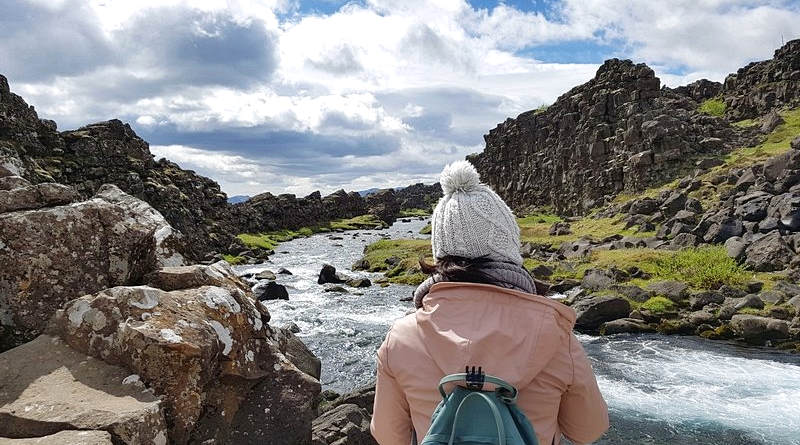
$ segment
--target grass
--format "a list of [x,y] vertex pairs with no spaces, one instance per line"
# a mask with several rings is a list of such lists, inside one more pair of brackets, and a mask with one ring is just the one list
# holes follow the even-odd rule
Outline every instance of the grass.
[[244,258],[240,256],[236,256],[227,254],[223,254],[222,256],[224,260],[231,264],[232,265],[236,265],[241,264],[244,262]]
[[[596,250],[588,258],[555,264],[547,264],[555,270],[550,280],[556,281],[564,279],[581,279],[587,270],[594,268],[606,269],[614,267],[624,270],[636,267],[651,276],[647,279],[633,279],[629,283],[643,287],[655,281],[675,280],[683,282],[696,290],[716,289],[724,285],[742,287],[748,282],[755,279],[765,283],[765,288],[770,288],[775,280],[774,274],[761,273],[757,274],[747,270],[728,257],[723,246],[710,246],[709,247],[691,248],[678,251],[659,250],[644,248],[613,250]],[[530,270],[543,262],[529,259],[523,265]]]
[[[419,261],[421,257],[428,261],[432,261],[431,245],[429,240],[399,239],[397,240],[380,240],[371,244],[366,248],[364,257],[369,263],[371,272],[385,272],[390,282],[415,285],[421,283],[427,277],[419,269]],[[389,265],[386,260],[393,257],[399,260],[395,265]]]
[[432,232],[432,227],[431,223],[427,223],[419,232],[419,234],[431,234]]
[[431,211],[429,210],[414,208],[410,209],[404,209],[399,212],[399,217],[425,217],[431,215]]
[[562,220],[555,215],[536,215],[518,219],[522,241],[546,245],[556,248],[566,241],[573,241],[583,237],[591,237],[595,239],[601,239],[611,235],[619,234],[624,235],[634,235],[642,237],[653,236],[656,232],[646,232],[636,233],[634,228],[625,229],[625,222],[620,218],[599,218],[595,219],[587,218],[570,223],[570,229],[572,233],[568,235],[552,236],[548,233],[553,222]]
[[250,233],[240,234],[236,236],[250,249],[257,249],[274,250],[279,244],[279,243],[302,237],[307,237],[317,233],[329,232],[333,230],[350,230],[371,229],[377,226],[385,227],[387,225],[374,215],[367,214],[346,219],[335,220],[324,225],[309,227],[303,227],[296,230],[287,230],[289,229],[254,234]]
[[733,122],[732,125],[742,128],[748,128],[753,127],[759,125],[759,121],[756,119],[745,119],[735,122]]
[[655,296],[648,299],[648,300],[641,304],[640,308],[649,311],[654,314],[662,314],[673,311],[675,308],[675,303],[667,298],[659,296]]
[[720,117],[724,115],[726,108],[725,104],[720,97],[708,99],[699,105],[698,111],[702,113],[714,116]]

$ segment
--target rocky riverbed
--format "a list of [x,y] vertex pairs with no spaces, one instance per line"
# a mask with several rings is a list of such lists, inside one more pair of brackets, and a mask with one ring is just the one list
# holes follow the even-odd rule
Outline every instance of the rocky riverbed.
[[[593,363],[601,388],[610,406],[613,426],[599,444],[695,444],[720,443],[741,445],[750,444],[800,444],[800,422],[795,415],[800,392],[795,383],[800,377],[800,356],[695,337],[621,334],[603,337],[579,336]],[[237,272],[246,273],[287,268],[293,275],[277,275],[277,282],[288,287],[289,301],[267,301],[274,325],[295,323],[301,331],[297,334],[322,361],[322,388],[342,393],[351,391],[372,381],[375,369],[374,354],[391,323],[411,309],[411,303],[399,301],[410,295],[413,286],[393,285],[387,287],[347,288],[347,293],[325,292],[325,286],[317,284],[320,267],[327,262],[348,275],[378,280],[381,274],[349,271],[350,266],[361,257],[364,246],[380,238],[425,238],[418,233],[426,221],[397,222],[388,230],[351,232],[298,239],[280,245],[270,264],[237,267]]]

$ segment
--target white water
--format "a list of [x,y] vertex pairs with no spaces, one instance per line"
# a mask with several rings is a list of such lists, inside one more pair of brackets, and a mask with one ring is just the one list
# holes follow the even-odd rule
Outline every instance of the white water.
[[[613,428],[597,444],[757,444],[800,445],[800,356],[750,348],[692,337],[634,336],[625,335],[601,338],[581,335],[580,339],[592,361],[602,391],[610,407]],[[293,321],[301,328],[300,338],[323,360],[322,384],[325,388],[344,392],[374,380],[374,354],[393,320],[403,316],[411,307],[411,303],[400,302],[398,298],[410,296],[411,286],[372,287],[350,290],[364,295],[324,293],[316,281],[321,265],[328,262],[349,275],[377,279],[381,275],[349,271],[350,265],[360,257],[364,246],[386,233],[394,238],[415,236],[425,222],[415,220],[407,223],[398,223],[388,230],[337,234],[343,240],[330,240],[325,234],[281,244],[269,264],[240,267],[241,271],[286,268],[296,274],[291,276],[278,275],[278,282],[287,286],[291,300],[268,302],[273,325],[280,326]]]

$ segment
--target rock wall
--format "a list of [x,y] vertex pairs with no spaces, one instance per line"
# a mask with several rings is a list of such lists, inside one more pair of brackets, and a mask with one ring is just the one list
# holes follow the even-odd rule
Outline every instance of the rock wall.
[[744,137],[723,119],[697,113],[698,103],[693,97],[704,98],[715,91],[715,85],[699,85],[679,91],[660,88],[660,81],[649,67],[626,60],[611,59],[603,63],[592,80],[567,92],[546,109],[526,112],[499,125],[485,136],[486,146],[483,152],[468,156],[486,182],[515,210],[523,210],[535,206],[552,206],[556,212],[563,214],[583,214],[622,191],[634,191],[669,181],[694,164],[690,162],[707,155],[717,154],[741,145]]
[[800,38],[789,42],[775,52],[773,59],[751,63],[726,77],[722,93],[726,106],[726,115],[733,121],[761,116],[778,107],[793,107],[800,106]]

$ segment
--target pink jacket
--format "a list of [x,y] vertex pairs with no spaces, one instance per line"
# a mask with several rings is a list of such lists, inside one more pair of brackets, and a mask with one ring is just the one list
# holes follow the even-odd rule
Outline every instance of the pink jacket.
[[382,445],[406,445],[410,444],[412,425],[420,442],[430,427],[431,415],[441,398],[436,388],[440,379],[447,374],[463,372],[466,365],[482,366],[485,372],[502,378],[520,389],[518,404],[532,422],[541,445],[560,444],[562,434],[577,444],[589,443],[600,437],[609,427],[607,409],[582,346],[572,332],[576,315],[571,308],[547,298],[489,285],[466,283],[436,283],[425,298],[421,309],[395,322],[378,351],[376,394],[371,429],[373,436]]

